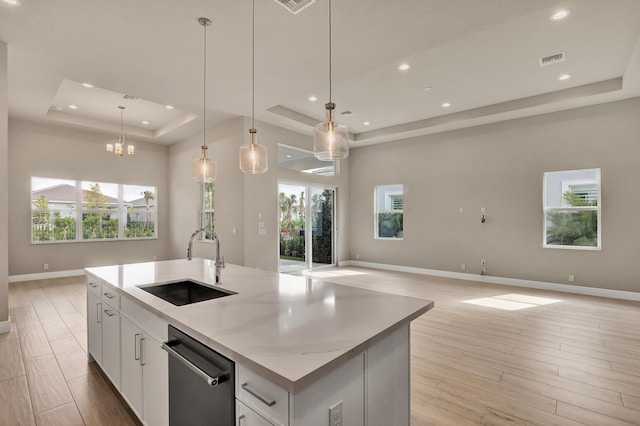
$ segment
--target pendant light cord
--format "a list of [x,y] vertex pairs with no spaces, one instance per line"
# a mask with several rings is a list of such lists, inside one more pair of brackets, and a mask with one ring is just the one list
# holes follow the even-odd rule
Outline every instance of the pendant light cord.
[[331,0],[328,1],[329,7],[329,102],[332,103],[332,13]]
[[206,73],[207,67],[207,28],[208,24],[206,21],[203,23],[204,31],[204,51],[203,58],[204,56],[203,67],[203,147],[207,147],[206,140],[206,83],[207,77]]
[[[255,129],[255,0],[253,0],[252,5],[252,125],[252,129]],[[253,143],[253,139],[251,142]]]

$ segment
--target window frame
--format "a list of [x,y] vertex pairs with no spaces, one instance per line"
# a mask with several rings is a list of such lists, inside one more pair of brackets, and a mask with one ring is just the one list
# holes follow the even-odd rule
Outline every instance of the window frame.
[[[48,177],[31,176],[30,189],[30,212],[31,216],[30,227],[30,244],[36,245],[45,244],[72,243],[118,241],[133,241],[158,239],[158,188],[155,186],[124,183],[99,182],[91,180],[78,180]],[[135,186],[153,189],[154,201],[150,208],[153,226],[153,236],[143,237],[126,237],[127,217],[127,204],[124,200],[124,190],[125,186]],[[70,186],[72,181],[75,197],[73,206],[68,208],[53,208],[41,209],[34,207],[33,191],[41,191],[52,187],[34,190],[34,179],[48,179],[63,182]],[[75,222],[75,234],[73,239],[49,240],[36,240],[34,232],[34,214],[49,213],[49,229],[52,225],[51,219],[64,211],[71,214],[63,217],[72,217]],[[116,237],[111,238],[84,238],[84,217],[88,214],[108,214],[118,220]],[[85,200],[83,184],[92,185],[96,184],[115,185],[117,189],[117,202],[110,203],[104,208],[88,208]]]
[[[602,251],[602,205],[601,200],[602,196],[601,173],[601,168],[590,168],[588,169],[562,170],[558,171],[544,172],[543,177],[542,204],[542,230],[543,248],[574,250]],[[547,242],[548,228],[547,212],[583,212],[586,211],[596,211],[597,241],[595,246],[550,244]],[[592,171],[596,173],[595,180],[587,179],[566,179],[561,181],[561,194],[571,191],[572,186],[582,186],[595,184],[597,189],[597,197],[595,206],[569,206],[563,198],[559,207],[547,207],[547,175],[553,174],[585,172]]]
[[[212,221],[213,225],[211,228],[215,232],[215,182],[201,182],[199,186],[200,201],[199,218],[199,228],[207,228],[206,223],[207,214],[211,214],[213,219]],[[212,189],[211,192],[211,208],[206,208],[205,205],[206,204],[205,195],[207,193],[206,189],[207,185],[210,185]],[[213,236],[207,232],[202,232],[198,237],[199,240],[207,242],[213,242]]]
[[[401,214],[403,220],[404,218],[404,184],[389,184],[387,185],[378,185],[374,187],[374,239],[378,240],[393,241],[401,241],[404,239],[404,219],[402,224],[402,237],[385,237],[379,235],[379,218],[380,214]],[[401,195],[402,197],[402,209],[387,209],[383,210],[379,209],[380,202],[379,195],[380,189],[386,187],[393,188],[400,187],[400,192],[384,192],[385,202],[385,206],[389,205],[393,207],[395,203],[394,197]]]

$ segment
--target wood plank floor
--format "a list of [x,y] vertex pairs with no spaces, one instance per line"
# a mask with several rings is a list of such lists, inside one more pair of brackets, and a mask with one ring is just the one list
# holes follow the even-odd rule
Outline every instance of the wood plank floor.
[[[477,425],[494,426],[517,425],[640,425],[640,303],[377,270],[349,267],[317,271],[312,277],[338,283],[434,300],[436,308],[412,323],[411,340],[412,362],[412,425]],[[86,296],[83,276],[10,284],[11,332],[0,336],[0,425],[93,425],[136,424],[94,367],[86,364]]]
[[435,308],[413,322],[411,327],[412,425],[470,425],[503,426],[507,425],[576,426],[640,425],[640,303],[442,278],[395,272],[346,267],[314,272],[306,275],[332,282],[434,300]]
[[9,287],[9,305],[11,324],[11,332],[0,335],[0,426],[25,425],[137,425],[93,364],[88,364],[86,350],[86,286],[84,277],[69,277],[55,279],[13,283]]

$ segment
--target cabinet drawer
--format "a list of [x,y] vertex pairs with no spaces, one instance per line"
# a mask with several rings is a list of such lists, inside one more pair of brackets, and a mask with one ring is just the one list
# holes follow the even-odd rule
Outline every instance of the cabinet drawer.
[[236,400],[236,426],[272,426],[274,425],[265,419],[241,402]]
[[97,280],[93,278],[87,277],[87,288],[90,292],[99,297],[101,296],[101,283]]
[[236,394],[238,399],[266,418],[278,425],[288,425],[289,415],[289,396],[288,392],[241,365],[237,365],[238,377],[236,384],[238,388]]
[[108,304],[113,308],[119,311],[120,309],[120,294],[114,290],[107,286],[102,286],[102,300]]

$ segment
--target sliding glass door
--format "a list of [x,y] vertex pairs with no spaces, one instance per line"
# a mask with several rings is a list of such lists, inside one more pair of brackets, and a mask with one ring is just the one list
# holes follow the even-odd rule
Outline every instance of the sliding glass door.
[[297,272],[322,266],[335,264],[335,189],[307,184],[292,184],[280,183],[279,187],[280,231],[279,229],[280,252],[279,271],[284,273]]

